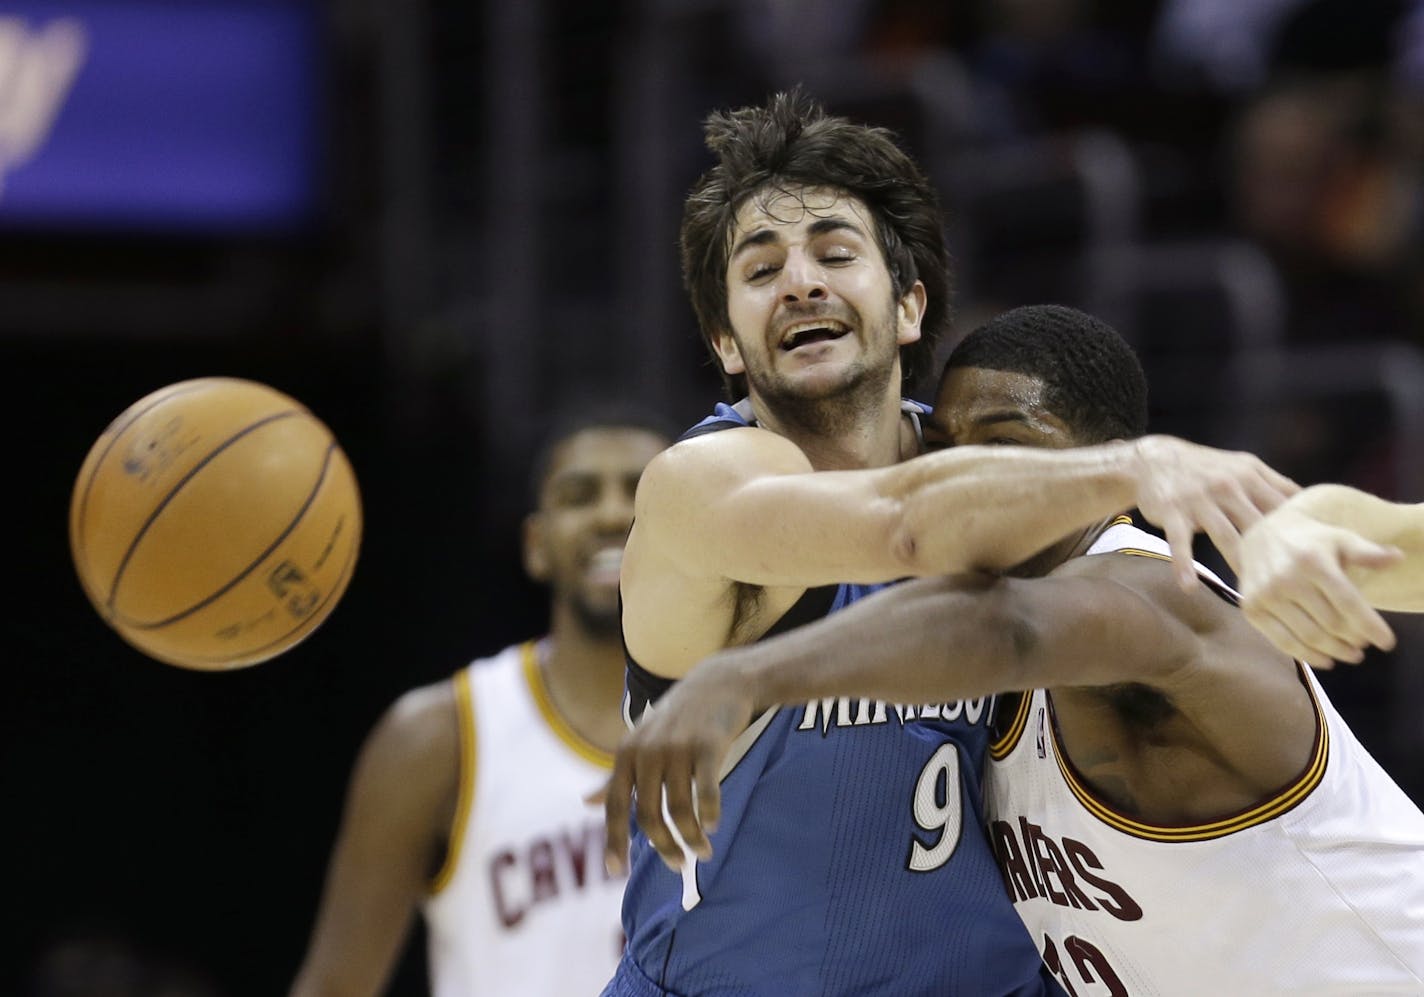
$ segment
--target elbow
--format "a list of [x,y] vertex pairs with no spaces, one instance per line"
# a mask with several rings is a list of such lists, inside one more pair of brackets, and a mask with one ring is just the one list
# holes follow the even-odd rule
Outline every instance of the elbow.
[[971,509],[955,512],[952,523],[947,522],[944,510],[931,509],[925,503],[905,502],[897,505],[890,529],[890,553],[904,577],[919,577],[976,572],[999,574],[1018,564],[1014,544],[1005,541],[998,523],[979,516]]
[[927,532],[901,519],[890,533],[889,554],[893,569],[898,577],[924,577],[957,573],[964,570],[964,566],[952,563],[943,550],[936,550]]
[[921,543],[914,530],[902,520],[896,523],[890,534],[889,555],[897,573],[903,577],[919,577],[930,573],[923,569],[920,557]]
[[1048,640],[1041,621],[1019,595],[1019,585],[1014,580],[995,575],[979,573],[958,577],[975,580],[976,596],[973,606],[963,610],[970,620],[971,631],[979,636],[969,644],[977,649],[982,668],[990,678],[991,691],[1018,691],[1036,688],[1043,683],[1044,651]]
[[951,574],[973,569],[971,565],[966,564],[955,544],[947,542],[946,531],[942,525],[936,528],[923,513],[911,504],[898,503],[891,519],[888,550],[893,566],[900,577],[924,577]]
[[926,649],[924,658],[942,668],[944,691],[959,699],[1037,687],[1048,638],[1041,625],[1014,592],[1014,581],[996,576],[979,573],[930,578],[907,584],[905,591],[915,596],[903,604],[902,619],[906,630],[915,633]]

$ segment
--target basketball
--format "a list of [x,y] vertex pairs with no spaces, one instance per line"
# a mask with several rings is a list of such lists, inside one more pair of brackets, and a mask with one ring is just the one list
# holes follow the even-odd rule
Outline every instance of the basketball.
[[147,395],[123,412],[92,445],[75,482],[70,507],[70,549],[84,592],[106,622],[130,645],[163,663],[207,671],[241,668],[273,658],[308,637],[332,612],[351,579],[361,541],[362,512],[357,481],[348,459],[328,428],[299,402],[261,383],[213,376],[176,383]]

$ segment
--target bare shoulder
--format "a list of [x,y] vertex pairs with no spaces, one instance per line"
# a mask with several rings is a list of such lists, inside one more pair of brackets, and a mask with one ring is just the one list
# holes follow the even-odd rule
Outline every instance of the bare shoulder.
[[454,679],[447,679],[405,692],[388,708],[373,729],[362,749],[360,769],[376,781],[406,790],[423,788],[436,789],[454,785],[458,767],[460,732]]
[[768,579],[752,579],[766,561],[765,534],[776,529],[775,515],[787,515],[784,505],[767,511],[772,504],[756,487],[760,480],[812,471],[810,461],[794,443],[768,430],[747,427],[722,431],[683,441],[660,453],[644,471],[637,490],[634,521],[625,548],[621,581],[624,610],[624,636],[632,656],[655,674],[679,678],[701,658],[723,646],[739,620],[738,581],[756,585],[762,596],[756,605],[764,613],[782,612],[799,594],[799,588],[767,595]]
[[794,443],[778,434],[756,427],[741,427],[707,434],[678,442],[659,453],[648,465],[639,481],[637,514],[639,519],[662,510],[663,503],[671,501],[673,512],[681,508],[684,499],[690,495],[703,496],[731,488],[762,475],[801,473],[812,470],[809,459]]

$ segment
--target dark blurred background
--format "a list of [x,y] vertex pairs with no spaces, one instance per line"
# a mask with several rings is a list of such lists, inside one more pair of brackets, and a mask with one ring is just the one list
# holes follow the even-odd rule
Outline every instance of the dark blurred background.
[[[703,166],[700,118],[800,81],[836,111],[897,129],[941,187],[957,267],[959,332],[1006,306],[1049,300],[1079,305],[1113,322],[1142,350],[1154,388],[1153,428],[1257,452],[1300,481],[1343,480],[1400,500],[1424,501],[1424,6],[1420,0],[398,0],[0,0],[0,383],[9,413],[3,723],[0,776],[10,928],[0,942],[0,993],[92,994],[94,978],[130,980],[113,994],[261,995],[282,993],[304,949],[355,748],[394,696],[543,628],[546,597],[521,574],[516,527],[527,500],[526,463],[551,406],[592,392],[637,399],[691,423],[719,395],[678,282],[675,242],[682,195]],[[110,420],[140,396],[169,382],[213,373],[257,378],[300,398],[332,427],[354,461],[366,501],[366,544],[349,594],[320,632],[283,658],[230,675],[193,674],[144,659],[104,627],[74,580],[65,538],[69,488],[89,446]],[[1424,631],[1401,617],[1401,649],[1323,678],[1360,737],[1415,799],[1424,799]],[[421,993],[424,965],[417,945],[394,992]]]

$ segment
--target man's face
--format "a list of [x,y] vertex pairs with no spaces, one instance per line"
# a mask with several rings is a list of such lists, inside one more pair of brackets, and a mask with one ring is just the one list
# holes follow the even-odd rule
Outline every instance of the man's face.
[[858,199],[820,187],[754,195],[739,211],[734,222],[727,271],[728,307],[731,329],[717,338],[718,351],[729,374],[745,373],[753,392],[767,399],[825,399],[869,379],[884,383],[891,374],[898,380],[898,348],[919,338],[925,291],[918,282],[900,302],[894,299],[891,277],[876,238],[872,215]]
[[555,600],[568,604],[590,632],[605,635],[618,633],[618,582],[624,544],[632,521],[635,487],[646,464],[670,442],[657,433],[633,427],[600,427],[581,430],[556,447],[540,492],[538,509],[525,522],[525,564],[530,576],[551,586]]
[[[1070,426],[1044,404],[1045,386],[1043,380],[1026,374],[970,367],[950,369],[942,379],[932,416],[925,422],[924,431],[927,450],[962,445],[1012,445],[1059,449],[1082,445]],[[1082,535],[1077,532],[1056,542],[1008,572],[1020,577],[1041,576],[1066,560]]]
[[1041,379],[1026,374],[971,367],[950,368],[941,381],[933,413],[925,426],[926,447],[936,449],[958,445],[1014,445],[1054,448],[1065,448],[1080,445],[1071,428],[1044,404],[1045,386]]

